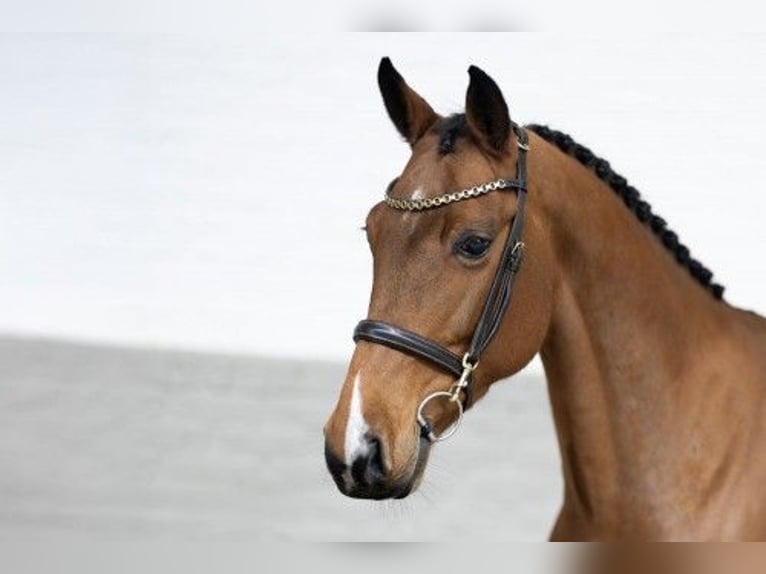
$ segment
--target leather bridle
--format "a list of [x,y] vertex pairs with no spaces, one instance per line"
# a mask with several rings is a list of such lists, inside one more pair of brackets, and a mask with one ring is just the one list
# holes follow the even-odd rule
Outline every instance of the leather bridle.
[[[354,342],[364,341],[382,345],[430,362],[457,378],[449,391],[439,391],[427,396],[421,403],[417,412],[417,419],[421,429],[421,436],[432,442],[444,440],[453,435],[462,420],[464,409],[470,405],[472,397],[473,372],[478,366],[480,357],[496,334],[511,300],[514,281],[522,263],[524,247],[522,236],[527,188],[526,153],[529,149],[527,135],[524,129],[514,124],[513,129],[517,138],[518,153],[516,179],[503,179],[431,200],[427,207],[419,206],[407,207],[403,202],[387,198],[387,203],[394,208],[415,211],[433,208],[462,199],[468,199],[495,190],[516,190],[518,197],[518,207],[502,252],[501,258],[469,346],[462,358],[442,345],[410,331],[383,321],[367,319],[361,321],[355,329],[353,337]],[[433,427],[422,414],[427,402],[440,397],[447,398],[457,405],[459,415],[455,423],[438,436],[434,434]]]

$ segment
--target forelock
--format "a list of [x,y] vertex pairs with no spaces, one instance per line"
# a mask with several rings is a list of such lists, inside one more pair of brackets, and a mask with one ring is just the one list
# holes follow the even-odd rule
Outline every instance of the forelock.
[[434,129],[439,134],[439,144],[438,149],[440,154],[443,155],[454,153],[455,143],[457,139],[467,134],[467,126],[465,114],[454,114],[437,123]]

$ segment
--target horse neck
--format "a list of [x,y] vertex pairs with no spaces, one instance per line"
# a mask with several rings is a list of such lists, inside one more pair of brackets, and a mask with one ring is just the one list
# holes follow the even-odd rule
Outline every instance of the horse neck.
[[674,444],[673,435],[688,428],[698,401],[704,400],[704,384],[691,389],[689,373],[693,373],[702,353],[713,348],[715,335],[723,327],[727,306],[715,300],[675,259],[648,227],[640,223],[608,186],[575,160],[535,137],[533,144],[539,152],[530,159],[530,206],[534,202],[554,245],[558,271],[551,322],[541,351],[561,449],[565,478],[566,503],[593,520],[609,520],[610,515],[626,517],[625,500],[650,496],[655,489],[673,490],[672,449],[687,443]]

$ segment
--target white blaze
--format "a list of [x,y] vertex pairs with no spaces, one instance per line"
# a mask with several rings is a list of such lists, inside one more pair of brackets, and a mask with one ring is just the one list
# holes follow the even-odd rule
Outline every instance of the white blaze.
[[[425,199],[426,195],[422,188],[423,187],[417,187],[411,195],[411,199],[414,200]],[[406,211],[403,215],[404,221],[413,221],[410,224],[411,227],[414,228],[414,222],[417,219],[412,218],[412,212]]]
[[362,411],[362,397],[360,388],[361,382],[360,374],[357,373],[353,385],[345,436],[345,443],[344,448],[346,464],[350,467],[355,459],[366,454],[369,448],[365,435],[369,431],[369,427],[364,419]]
[[414,191],[411,196],[412,201],[413,200],[417,200],[425,198],[425,194],[422,188],[418,186]]

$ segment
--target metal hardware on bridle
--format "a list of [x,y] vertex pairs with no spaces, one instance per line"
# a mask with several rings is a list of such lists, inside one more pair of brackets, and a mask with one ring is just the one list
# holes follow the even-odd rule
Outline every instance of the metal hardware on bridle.
[[[467,352],[462,361],[463,369],[459,379],[454,382],[449,391],[441,391],[435,392],[427,396],[420,404],[417,411],[417,420],[421,428],[421,435],[426,438],[431,442],[439,442],[450,438],[458,429],[463,417],[465,408],[460,398],[460,393],[466,391],[471,381],[471,375],[478,365],[478,360],[475,364],[471,362]],[[434,434],[432,425],[423,415],[423,411],[426,405],[432,400],[441,397],[447,398],[452,403],[456,404],[458,411],[458,417],[455,423],[438,436]]]
[[[501,258],[468,349],[462,358],[445,347],[418,334],[382,321],[366,319],[361,321],[354,330],[354,342],[364,341],[380,344],[430,362],[457,378],[448,391],[437,391],[424,398],[417,410],[417,421],[421,428],[421,436],[432,442],[442,441],[452,436],[459,428],[465,409],[471,404],[473,374],[479,363],[479,358],[494,337],[510,303],[514,282],[523,258],[524,244],[521,239],[524,220],[527,187],[526,168],[526,154],[529,150],[527,135],[522,128],[514,124],[513,129],[517,138],[518,155],[516,179],[500,179],[460,191],[448,193],[433,198],[413,199],[397,199],[386,194],[385,203],[395,209],[410,211],[420,211],[437,208],[458,201],[479,197],[496,190],[515,189],[518,195],[518,207],[502,252]],[[459,416],[452,425],[437,436],[422,412],[430,401],[442,398],[456,405]]]

